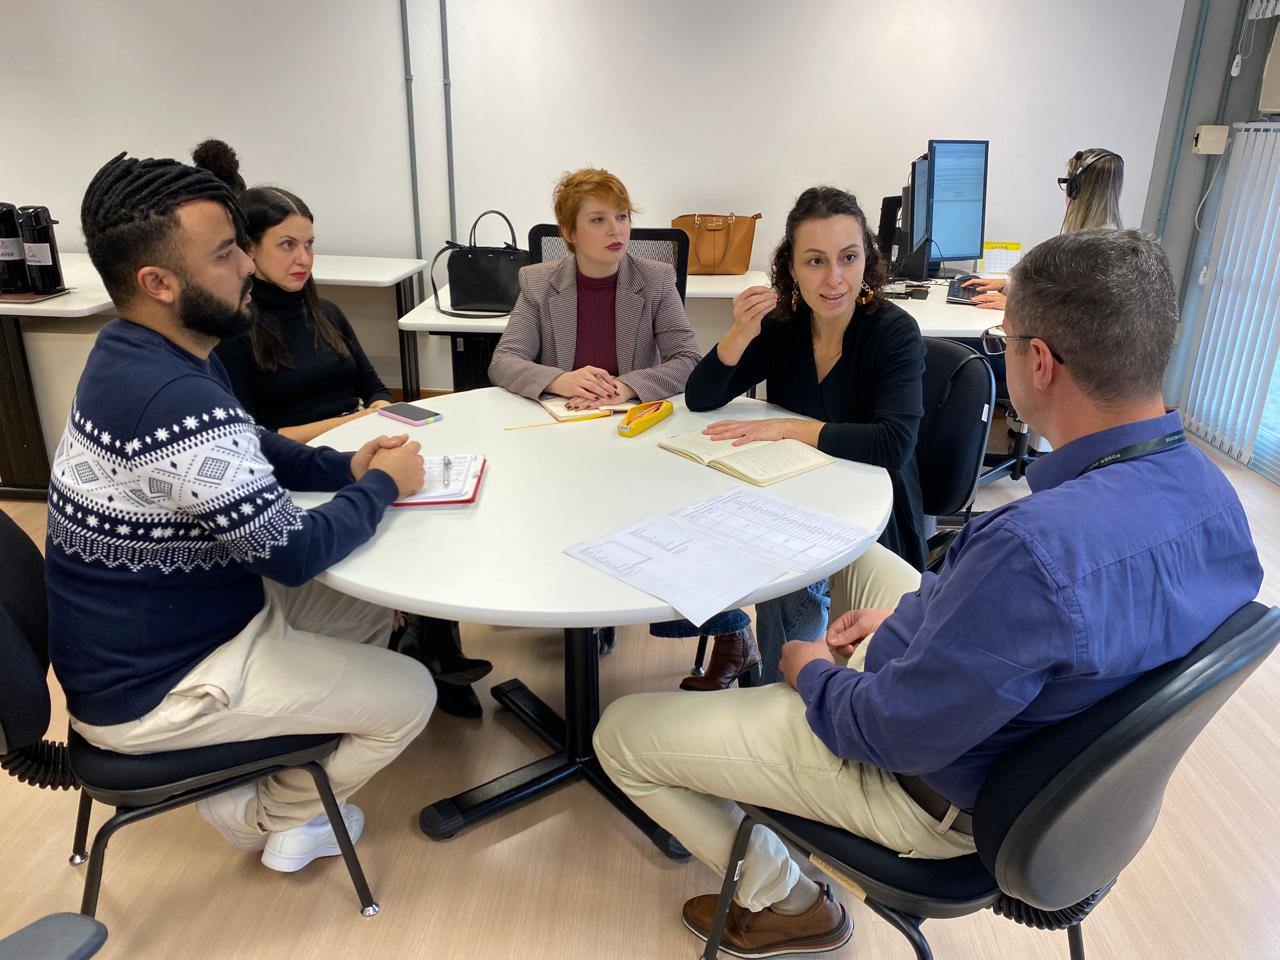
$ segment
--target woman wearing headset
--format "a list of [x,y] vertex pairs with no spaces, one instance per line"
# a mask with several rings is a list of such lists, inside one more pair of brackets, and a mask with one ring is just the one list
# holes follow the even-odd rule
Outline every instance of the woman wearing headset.
[[[1058,178],[1057,183],[1066,194],[1066,208],[1060,233],[1102,228],[1119,229],[1121,225],[1119,201],[1123,183],[1124,164],[1121,156],[1107,149],[1094,147],[1078,151],[1067,161],[1066,176]],[[963,285],[980,291],[972,302],[982,308],[1004,310],[1008,280],[999,278],[974,278]]]

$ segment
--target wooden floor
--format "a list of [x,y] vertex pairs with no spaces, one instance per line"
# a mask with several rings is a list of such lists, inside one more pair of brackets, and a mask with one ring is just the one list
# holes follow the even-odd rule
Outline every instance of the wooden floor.
[[[484,719],[472,722],[437,714],[422,737],[357,796],[369,822],[358,850],[383,912],[363,919],[340,860],[324,861],[292,876],[267,871],[253,856],[233,852],[188,807],[131,827],[115,836],[107,861],[98,917],[111,929],[102,957],[231,960],[303,957],[576,959],[697,957],[701,948],[679,923],[679,907],[687,897],[718,888],[718,878],[698,863],[670,863],[589,787],[578,783],[445,843],[429,842],[415,826],[420,806],[541,756],[544,747],[508,716],[498,715],[484,689]],[[1266,663],[1204,732],[1172,779],[1160,821],[1146,846],[1084,927],[1090,960],[1280,958],[1280,750],[1280,661]],[[55,910],[78,910],[83,871],[68,864],[76,795],[41,791],[0,776],[0,935]],[[1032,931],[985,912],[925,926],[938,960],[1066,958],[1066,935]],[[561,700],[561,639],[553,632],[464,625],[465,649],[496,662],[495,681],[518,675],[558,707]],[[617,651],[602,663],[602,701],[633,691],[673,688],[692,662],[693,642],[650,639],[639,627],[620,630]],[[1245,503],[1267,574],[1261,600],[1280,603],[1280,488],[1229,461],[1221,460]],[[898,934],[854,901],[855,937],[837,958],[911,958],[912,952]],[[0,505],[42,543],[45,505],[9,501]],[[1004,481],[982,492],[983,506],[1024,494],[1026,485]],[[65,730],[65,708],[54,683],[54,736]]]

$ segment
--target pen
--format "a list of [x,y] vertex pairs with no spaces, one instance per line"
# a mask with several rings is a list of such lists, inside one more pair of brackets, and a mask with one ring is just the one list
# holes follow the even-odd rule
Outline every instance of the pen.
[[449,456],[445,455],[443,458],[443,481],[445,486],[448,486],[450,482],[451,460]]

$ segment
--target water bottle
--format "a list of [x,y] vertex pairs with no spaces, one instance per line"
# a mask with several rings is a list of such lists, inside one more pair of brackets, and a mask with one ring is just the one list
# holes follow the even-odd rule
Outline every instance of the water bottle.
[[62,273],[53,226],[58,222],[51,218],[48,208],[43,206],[21,206],[18,211],[25,256],[27,273],[31,291],[37,293],[54,293],[64,290]]
[[18,210],[14,204],[0,202],[0,293],[25,293],[31,291],[26,270],[24,249],[18,219]]

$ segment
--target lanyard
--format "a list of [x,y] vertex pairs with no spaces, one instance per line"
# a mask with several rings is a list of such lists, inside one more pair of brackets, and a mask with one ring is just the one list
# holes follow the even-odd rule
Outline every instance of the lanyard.
[[1186,442],[1186,434],[1182,428],[1163,436],[1143,441],[1122,448],[1100,458],[1083,469],[1077,476],[1081,476],[1099,468],[1149,455]]

